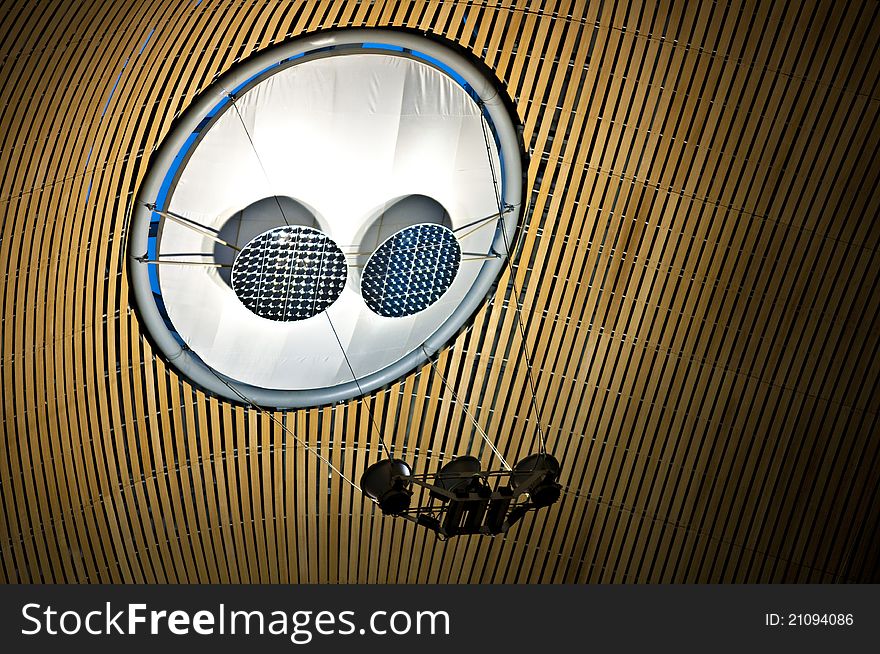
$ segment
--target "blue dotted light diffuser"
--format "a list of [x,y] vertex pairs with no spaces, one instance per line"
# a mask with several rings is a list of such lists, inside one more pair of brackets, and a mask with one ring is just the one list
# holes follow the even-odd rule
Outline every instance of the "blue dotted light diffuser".
[[361,281],[361,290],[365,303],[374,313],[386,317],[401,317],[410,316],[425,310],[436,302],[449,288],[458,272],[461,261],[461,250],[453,232],[444,226],[435,224],[420,224],[403,229],[395,234],[376,249],[366,264]]
[[240,252],[233,263],[232,288],[240,300],[250,311],[263,318],[285,322],[304,320],[319,314],[332,305],[343,291],[347,276],[347,266],[344,254],[334,241],[318,230],[302,226],[285,226],[270,230],[254,238]]

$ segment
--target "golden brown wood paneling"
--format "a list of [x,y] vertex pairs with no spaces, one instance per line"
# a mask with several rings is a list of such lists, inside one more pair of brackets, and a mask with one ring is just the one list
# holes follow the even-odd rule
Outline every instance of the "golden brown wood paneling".
[[[0,110],[0,239],[3,445],[0,461],[0,580],[7,582],[379,582],[880,581],[880,352],[880,165],[880,5],[875,2],[695,2],[471,0],[265,2],[254,0],[46,2],[6,1],[0,20],[3,104]],[[265,415],[203,395],[154,355],[129,304],[124,252],[124,222],[151,153],[189,102],[235,62],[271,44],[319,28],[378,25],[414,28],[453,40],[485,60],[507,86],[524,124],[531,202],[513,268],[467,329],[429,365],[379,393],[340,406]],[[537,429],[522,346],[532,353],[538,405],[550,447],[564,462],[564,500],[497,539],[460,538],[444,544],[408,523],[385,518],[315,453],[354,481],[381,454],[372,415],[394,451],[423,469],[434,469],[454,455],[470,453],[493,460],[463,404],[511,461],[534,449]],[[525,340],[516,321],[515,301],[522,305]]]

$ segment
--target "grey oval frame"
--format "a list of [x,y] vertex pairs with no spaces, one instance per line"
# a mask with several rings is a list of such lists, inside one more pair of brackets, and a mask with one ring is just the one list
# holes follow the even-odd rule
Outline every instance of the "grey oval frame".
[[[497,228],[492,248],[498,257],[485,262],[468,292],[447,320],[418,348],[383,369],[352,381],[323,388],[291,390],[263,388],[240,382],[209,367],[191,350],[183,346],[167,326],[154,299],[149,276],[149,264],[137,259],[147,251],[152,210],[145,205],[155,202],[167,173],[189,137],[208,114],[227,97],[227,89],[236,88],[271,66],[296,56],[331,47],[372,43],[401,47],[423,53],[455,71],[471,86],[482,102],[493,128],[502,162],[502,204],[513,208],[504,214],[503,228],[512,241],[522,210],[523,173],[517,132],[507,107],[495,84],[469,60],[451,48],[428,38],[407,32],[376,28],[359,28],[312,34],[275,46],[240,63],[209,86],[182,115],[151,158],[148,170],[137,194],[130,218],[128,233],[129,274],[131,287],[140,318],[154,344],[179,372],[205,390],[235,402],[249,401],[261,406],[288,409],[311,407],[342,402],[367,394],[401,378],[423,363],[457,334],[484,300],[501,272],[507,252],[504,233]],[[338,55],[351,54],[343,49]]]

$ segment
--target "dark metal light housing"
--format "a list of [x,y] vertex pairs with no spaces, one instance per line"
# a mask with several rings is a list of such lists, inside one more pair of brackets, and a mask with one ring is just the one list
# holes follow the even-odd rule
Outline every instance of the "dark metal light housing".
[[412,471],[409,465],[400,459],[384,459],[367,468],[361,478],[361,488],[366,494],[377,502],[383,513],[391,515],[401,514],[409,508],[412,492]]
[[521,493],[528,493],[532,503],[538,508],[549,506],[559,499],[561,492],[561,487],[558,481],[561,469],[558,459],[547,453],[531,454],[520,461],[513,468],[511,482],[514,491]]
[[[482,470],[480,460],[472,456],[457,457],[433,473],[413,474],[411,469],[404,461],[387,459],[370,466],[361,479],[362,490],[380,505],[383,513],[397,516],[433,531],[442,539],[463,535],[495,535],[505,533],[530,511],[544,508],[558,501],[562,490],[558,480],[562,468],[556,458],[545,452],[524,457],[512,470]],[[414,487],[421,487],[416,506],[410,507]]]
[[[471,489],[485,484],[480,474],[481,468],[480,462],[476,457],[465,455],[456,458],[442,466],[436,475],[435,485],[453,494]],[[446,501],[448,497],[434,492],[433,497],[442,501]]]

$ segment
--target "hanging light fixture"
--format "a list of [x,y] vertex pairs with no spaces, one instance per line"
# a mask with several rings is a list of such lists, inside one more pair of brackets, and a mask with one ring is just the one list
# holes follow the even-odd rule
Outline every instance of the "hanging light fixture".
[[[361,486],[365,493],[377,503],[384,514],[400,517],[432,530],[444,539],[460,535],[493,535],[504,533],[531,510],[546,508],[558,501],[561,494],[559,479],[561,467],[557,459],[549,454],[543,452],[527,456],[510,469],[483,471],[479,460],[472,456],[457,457],[433,473],[416,475],[406,463],[399,459],[386,459],[372,465],[365,471],[361,479]],[[414,485],[427,491],[419,494],[417,505],[411,506]]]
[[561,487],[558,481],[561,469],[558,460],[552,455],[545,453],[528,455],[514,466],[511,477],[511,485],[515,491],[528,493],[531,501],[538,508],[551,505],[559,499],[561,492]]
[[384,514],[399,515],[409,508],[412,492],[412,471],[408,464],[401,460],[388,458],[380,461],[370,466],[364,473],[361,479],[361,487],[365,494],[377,502]]

